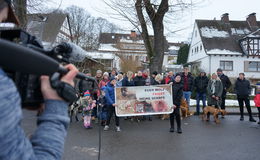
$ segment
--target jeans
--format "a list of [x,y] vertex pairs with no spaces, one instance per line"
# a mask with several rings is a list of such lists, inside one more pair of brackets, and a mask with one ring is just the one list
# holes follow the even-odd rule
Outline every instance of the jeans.
[[189,91],[183,91],[183,96],[187,103],[190,108],[190,101],[191,93],[193,92]]
[[106,122],[106,126],[107,124],[109,126],[111,118],[112,118],[113,114],[115,114],[115,118],[116,126],[119,126],[119,117],[117,117],[115,111],[115,107],[111,105],[112,106],[108,106],[108,118]]
[[196,99],[196,103],[197,103],[196,107],[196,111],[198,115],[200,112],[200,100],[202,100],[203,104],[203,109],[206,105],[206,93],[201,93],[197,92]]

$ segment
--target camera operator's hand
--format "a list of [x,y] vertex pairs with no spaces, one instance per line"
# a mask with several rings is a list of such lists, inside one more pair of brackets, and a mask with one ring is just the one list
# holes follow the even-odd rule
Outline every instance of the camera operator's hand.
[[[53,89],[50,84],[49,77],[50,76],[41,76],[41,88],[42,94],[45,100],[46,99],[59,100],[64,100],[57,94],[56,90]],[[73,79],[74,79],[78,72],[77,68],[74,65],[70,64],[68,65],[66,65],[65,68],[66,68],[70,71],[68,73],[61,78],[61,81],[65,82],[73,86],[74,88],[74,83]]]

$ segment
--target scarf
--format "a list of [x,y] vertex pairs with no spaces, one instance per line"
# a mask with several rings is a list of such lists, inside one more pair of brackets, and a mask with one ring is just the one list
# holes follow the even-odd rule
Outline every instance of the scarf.
[[215,79],[212,80],[211,89],[211,93],[214,94],[215,93],[216,81]]

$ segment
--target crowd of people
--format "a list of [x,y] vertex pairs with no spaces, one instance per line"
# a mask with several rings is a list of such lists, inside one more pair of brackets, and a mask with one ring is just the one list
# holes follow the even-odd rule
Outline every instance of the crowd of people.
[[[166,84],[172,84],[173,96],[172,94],[174,112],[170,116],[170,132],[174,132],[174,119],[176,119],[177,125],[177,132],[182,134],[181,126],[180,109],[181,99],[184,98],[189,107],[190,105],[190,99],[193,92],[195,90],[196,98],[196,110],[195,115],[200,115],[201,111],[200,101],[202,101],[202,109],[207,106],[212,106],[225,110],[225,103],[227,91],[232,85],[228,76],[223,73],[222,69],[217,69],[216,73],[213,73],[209,79],[207,75],[204,71],[200,71],[197,77],[193,76],[187,67],[184,67],[183,72],[175,73],[175,74],[171,71],[164,74],[160,74],[155,71],[150,75],[149,70],[139,71],[136,73],[129,71],[127,73],[117,72],[114,68],[111,73],[105,72],[103,74],[101,70],[97,70],[95,76],[97,83],[90,81],[79,81],[77,85],[78,91],[83,94],[83,98],[87,97],[91,99],[87,104],[92,106],[93,99],[96,103],[100,103],[101,108],[99,112],[95,106],[92,110],[92,120],[96,120],[100,118],[105,131],[109,130],[110,121],[112,116],[115,115],[116,131],[121,131],[120,126],[119,117],[116,116],[115,111],[116,104],[115,101],[115,95],[114,88],[124,86],[128,87],[135,86],[142,86]],[[249,97],[251,93],[251,86],[249,80],[246,79],[244,73],[240,73],[234,85],[234,90],[237,95],[237,99],[239,103],[241,119],[239,120],[244,121],[244,102],[247,109],[249,117],[249,121],[256,122],[252,115]],[[152,121],[152,116],[135,117],[138,122],[142,120],[147,120]],[[258,124],[260,124],[260,108],[257,96],[255,101],[259,111],[259,120]],[[90,124],[89,119],[84,117],[84,127],[85,123]],[[91,76],[90,72],[85,74]],[[85,128],[92,128],[90,125]],[[221,118],[225,118],[223,114]]]

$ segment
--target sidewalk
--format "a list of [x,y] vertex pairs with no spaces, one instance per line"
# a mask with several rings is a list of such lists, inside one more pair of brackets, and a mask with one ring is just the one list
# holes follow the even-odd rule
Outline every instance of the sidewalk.
[[[237,100],[226,100],[226,109],[227,113],[231,115],[235,115],[240,114],[238,102]],[[196,100],[192,99],[191,98],[190,105],[191,105],[190,110],[192,111],[196,111]],[[253,100],[251,100],[250,103],[252,111],[253,114],[257,114],[258,112],[258,111],[254,104]],[[247,110],[245,106],[244,107],[244,114],[247,115]],[[200,106],[202,106],[202,101],[200,101]]]

